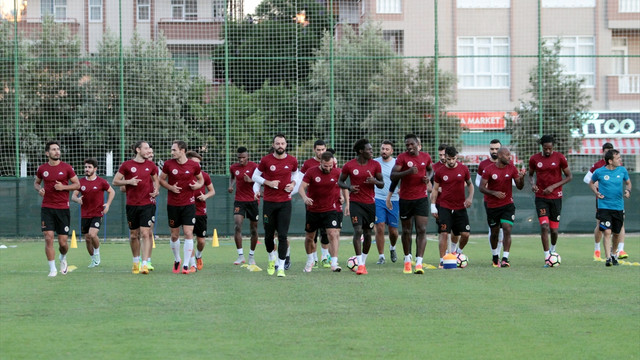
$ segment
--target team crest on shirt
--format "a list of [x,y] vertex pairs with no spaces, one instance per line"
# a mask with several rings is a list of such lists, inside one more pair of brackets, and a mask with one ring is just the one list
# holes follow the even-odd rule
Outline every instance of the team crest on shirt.
[[315,177],[314,181],[315,180],[318,184],[321,180],[321,178],[320,177]]
[[609,175],[605,175],[604,178],[604,180],[609,180],[610,178],[610,176]]
[[45,171],[43,174],[44,177],[48,177],[49,175],[48,171]]
[[415,164],[411,161],[407,162],[407,164],[408,167],[413,167],[414,165]]
[[131,170],[132,173],[136,173],[137,172],[137,168],[136,167],[132,167]]
[[448,177],[446,174],[444,177],[443,175],[443,180],[446,181],[448,181]]
[[69,227],[67,226],[65,226],[64,231],[67,232],[69,231]]
[[493,180],[497,180],[498,176],[497,174],[492,174],[492,178]]
[[178,174],[178,170],[177,169],[173,169],[172,172],[173,175],[177,175]]
[[145,171],[149,172],[151,170],[149,168],[145,168]]
[[359,174],[359,170],[358,169],[354,169],[353,172],[354,175],[358,175]]
[[85,189],[87,188],[83,185],[80,190],[83,191],[87,190]]
[[271,165],[270,168],[271,171],[275,171],[276,170],[276,166],[275,165]]
[[239,170],[236,170],[235,173],[236,177],[237,176],[240,174]]
[[543,166],[542,162],[538,162],[537,165],[538,168],[542,168]]

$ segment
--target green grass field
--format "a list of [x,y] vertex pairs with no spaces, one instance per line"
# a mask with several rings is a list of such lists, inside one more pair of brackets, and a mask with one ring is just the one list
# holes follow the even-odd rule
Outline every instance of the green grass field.
[[[464,252],[471,258],[469,267],[462,270],[427,270],[424,275],[404,275],[401,262],[391,263],[376,265],[375,245],[367,262],[369,275],[357,276],[343,265],[354,249],[345,237],[340,246],[342,273],[333,273],[328,269],[318,269],[309,274],[301,272],[306,260],[302,240],[292,239],[292,266],[285,279],[267,275],[265,245],[258,245],[257,260],[263,272],[250,272],[232,263],[236,256],[231,239],[221,239],[219,248],[208,243],[204,255],[205,269],[193,275],[174,275],[170,270],[173,258],[167,242],[159,239],[152,258],[156,270],[149,275],[131,275],[131,253],[127,242],[104,243],[101,248],[102,265],[88,270],[89,258],[82,242],[68,254],[69,264],[77,266],[77,271],[49,279],[43,241],[0,241],[9,248],[0,251],[0,359],[228,359],[289,359],[312,358],[335,359],[436,359],[440,358],[483,359],[507,358],[540,359],[640,358],[640,266],[605,267],[604,263],[592,261],[592,237],[562,235],[557,249],[564,261],[559,268],[543,268],[541,247],[538,236],[515,237],[511,252],[511,269],[492,269],[486,236],[473,237]],[[627,235],[625,250],[631,255],[630,262],[640,261],[640,235]],[[428,241],[425,262],[435,265],[438,259],[436,242]]]

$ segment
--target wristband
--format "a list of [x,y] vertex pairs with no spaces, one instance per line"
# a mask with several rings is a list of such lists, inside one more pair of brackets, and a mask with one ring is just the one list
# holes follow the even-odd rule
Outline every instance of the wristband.
[[432,202],[431,207],[431,212],[434,214],[438,213],[438,210],[436,204],[433,204]]

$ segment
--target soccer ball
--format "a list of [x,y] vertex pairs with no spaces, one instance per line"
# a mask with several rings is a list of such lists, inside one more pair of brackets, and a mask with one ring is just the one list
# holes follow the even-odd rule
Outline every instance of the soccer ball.
[[557,253],[551,253],[545,260],[546,265],[547,265],[550,267],[555,267],[560,265],[561,263],[561,256]]
[[458,269],[459,268],[464,268],[468,265],[469,261],[468,257],[464,254],[463,253],[459,253],[457,256],[456,261]]
[[356,256],[351,256],[353,257],[348,258],[347,263],[347,268],[354,272],[357,270],[358,265],[357,258]]

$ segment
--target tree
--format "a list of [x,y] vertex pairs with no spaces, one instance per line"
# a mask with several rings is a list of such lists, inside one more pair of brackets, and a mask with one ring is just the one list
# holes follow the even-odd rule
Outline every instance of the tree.
[[[555,139],[554,149],[565,154],[571,149],[580,147],[581,138],[573,135],[581,132],[583,122],[587,119],[591,101],[583,87],[585,79],[564,73],[564,67],[560,62],[558,55],[560,51],[560,41],[549,46],[543,44],[540,64],[530,71],[529,85],[525,92],[531,99],[520,99],[520,105],[514,110],[517,114],[517,119],[507,119],[510,124],[509,129],[513,135],[512,141],[515,145],[519,154],[531,154],[537,152],[539,148],[538,141],[541,135],[553,135]],[[542,117],[542,134],[539,131],[540,113]],[[542,94],[540,99],[540,89]]]
[[[319,138],[329,139],[331,135],[329,125],[333,113],[335,126],[336,147],[340,155],[352,154],[351,146],[359,138],[368,138],[374,145],[385,139],[401,141],[406,133],[415,133],[422,138],[423,148],[427,150],[434,148],[435,115],[438,111],[441,115],[441,139],[455,143],[459,137],[460,129],[459,120],[445,116],[445,107],[453,102],[453,85],[456,79],[452,74],[441,72],[439,76],[439,106],[435,107],[435,63],[425,64],[424,60],[413,65],[399,58],[384,39],[379,25],[369,23],[360,28],[359,35],[347,26],[342,38],[333,44],[333,58],[331,52],[331,35],[327,34],[317,55],[318,59],[312,67],[306,99],[315,113],[315,132]],[[333,84],[331,80],[331,69],[333,65]],[[334,89],[332,100],[331,85]]]

